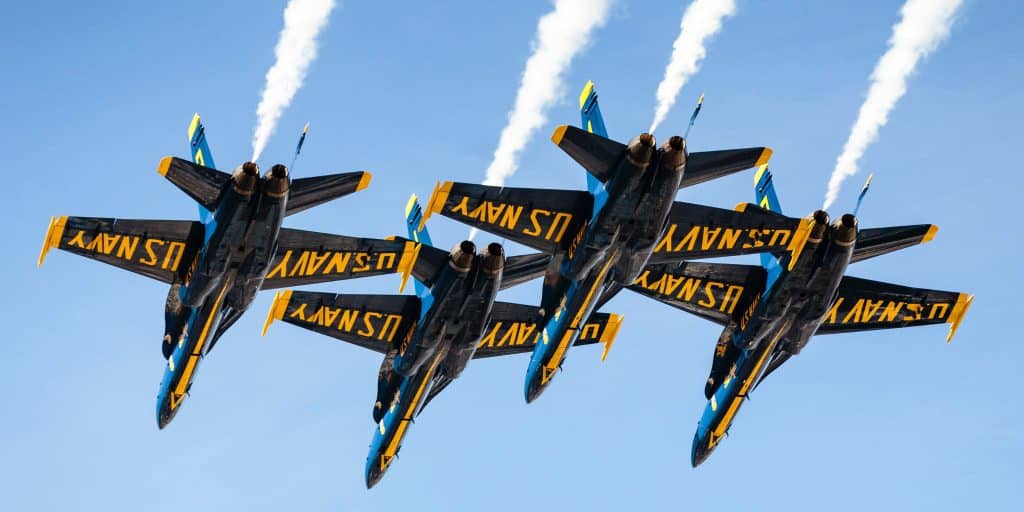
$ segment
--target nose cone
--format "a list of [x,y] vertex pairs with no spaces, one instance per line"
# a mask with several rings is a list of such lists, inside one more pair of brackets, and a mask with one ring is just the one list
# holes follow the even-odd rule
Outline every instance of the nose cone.
[[706,433],[703,437],[699,429],[694,435],[691,453],[691,465],[695,468],[704,462],[713,450],[709,445]]
[[525,399],[528,404],[533,402],[535,400],[542,394],[546,387],[546,384],[541,383],[540,372],[544,370],[542,369],[531,376],[528,376],[525,387]]
[[171,408],[168,400],[162,400],[157,411],[157,418],[158,428],[162,430],[171,422],[176,414],[177,410]]
[[380,467],[378,463],[372,463],[367,469],[365,476],[365,480],[366,488],[369,489],[373,488],[380,480],[383,476],[383,472]]

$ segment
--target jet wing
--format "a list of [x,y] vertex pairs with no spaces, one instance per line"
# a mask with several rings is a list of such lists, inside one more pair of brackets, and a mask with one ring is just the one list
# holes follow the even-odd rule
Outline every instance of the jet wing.
[[417,297],[404,295],[372,295],[338,294],[284,290],[276,293],[263,330],[264,336],[272,321],[279,320],[384,354],[394,343],[401,343],[408,339],[420,315],[421,302]]
[[747,204],[740,204],[737,210],[729,210],[683,202],[675,202],[670,210],[664,234],[654,249],[649,262],[654,264],[665,263],[675,263],[685,259],[696,259],[768,252],[783,252],[799,237],[795,236],[801,225],[801,219],[784,216]]
[[286,209],[286,215],[290,215],[361,190],[368,186],[372,178],[371,172],[353,172],[295,179],[290,182],[289,194]]
[[261,289],[271,289],[319,283],[400,272],[407,274],[415,261],[420,245],[406,240],[386,240],[350,237],[281,227],[278,239],[278,248]]
[[[492,308],[490,324],[479,342],[474,358],[483,358],[532,352],[533,348],[541,334],[540,316],[537,307],[497,301]],[[593,313],[584,325],[576,342],[575,346],[603,343],[605,347],[602,360],[607,353],[616,338],[623,317],[617,314]]]
[[178,278],[182,278],[201,244],[204,230],[202,224],[192,221],[162,220],[143,220],[61,216],[52,218],[46,235],[39,259],[40,267],[51,248],[56,248],[93,259],[167,283],[172,283]]
[[772,154],[772,149],[765,147],[752,147],[748,148],[697,152],[688,153],[683,177],[680,183],[680,189],[758,166],[768,162]]
[[434,212],[504,238],[510,239],[542,252],[551,253],[564,249],[579,232],[593,213],[593,198],[588,192],[577,191],[500,187],[463,183],[446,182],[436,187],[425,212],[423,222]]
[[951,324],[947,341],[951,340],[975,296],[963,293],[915,288],[844,275],[838,289],[836,298],[815,334],[826,334],[947,323]]
[[677,264],[662,264],[648,265],[628,289],[661,302],[721,325],[740,318],[764,291],[766,271],[760,266],[714,263],[682,262]]
[[913,225],[878,228],[870,228],[859,230],[851,259],[851,263],[865,260],[871,258],[930,241],[936,234],[938,227],[930,224]]

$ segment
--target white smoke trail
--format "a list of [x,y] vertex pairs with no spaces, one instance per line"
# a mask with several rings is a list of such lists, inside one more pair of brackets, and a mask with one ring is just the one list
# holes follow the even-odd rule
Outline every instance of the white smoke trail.
[[526,62],[513,108],[508,117],[508,123],[501,133],[498,146],[487,169],[484,184],[499,186],[517,170],[518,156],[533,135],[546,121],[547,109],[564,93],[563,76],[571,61],[589,41],[592,31],[603,24],[606,20],[612,0],[556,0],[554,10],[541,17],[538,24],[533,53]]
[[[546,122],[547,110],[564,92],[563,75],[574,57],[588,44],[593,30],[605,24],[612,0],[556,0],[554,10],[539,19],[533,53],[526,62],[513,108],[508,117],[508,122],[500,136],[499,143],[485,174],[484,185],[502,186],[507,178],[513,175],[517,169],[519,155],[536,131]],[[478,232],[475,228],[470,231],[469,238],[473,239]]]
[[879,129],[887,123],[889,114],[897,102],[906,92],[907,80],[920,60],[934,50],[949,35],[951,23],[963,0],[907,0],[901,10],[901,20],[894,26],[888,49],[878,62],[871,76],[871,84],[867,95],[830,178],[823,208],[828,209],[837,198],[843,180],[855,174],[858,162],[868,146],[876,139]]
[[310,65],[317,55],[317,36],[325,25],[335,4],[335,0],[290,0],[283,13],[284,25],[275,48],[276,61],[266,74],[266,82],[257,111],[258,123],[252,140],[253,152],[252,161],[256,161],[268,142],[284,109],[288,106],[304,80]]
[[680,23],[680,32],[673,44],[673,50],[663,78],[659,84],[656,93],[657,104],[654,119],[648,132],[652,134],[665,118],[675,102],[679,92],[687,80],[699,70],[700,63],[706,54],[705,41],[721,29],[723,19],[734,14],[737,9],[733,0],[695,0],[686,8]]

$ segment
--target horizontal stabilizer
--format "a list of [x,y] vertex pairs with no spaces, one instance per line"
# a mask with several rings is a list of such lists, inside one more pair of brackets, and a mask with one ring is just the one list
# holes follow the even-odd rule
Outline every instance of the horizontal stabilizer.
[[696,152],[688,153],[686,163],[685,171],[679,187],[684,188],[741,171],[762,165],[768,162],[772,154],[772,149],[765,147],[753,147],[749,148]]
[[50,248],[56,248],[90,258],[167,283],[180,282],[202,244],[204,226],[198,222],[170,220],[142,220],[62,216],[52,218],[47,232],[39,259],[41,266]]
[[423,222],[432,214],[437,213],[504,238],[509,239],[545,253],[553,253],[565,249],[578,233],[593,213],[593,197],[588,192],[580,191],[501,187],[464,183],[446,182],[437,185],[425,210]]
[[816,333],[823,334],[894,328],[946,323],[951,324],[947,342],[951,340],[975,296],[963,293],[916,288],[844,275],[838,289],[836,298]]
[[927,224],[863,229],[858,232],[855,246],[850,262],[857,262],[930,241],[938,231],[938,226]]
[[[506,258],[503,273],[502,281],[499,289],[503,290],[511,287],[543,276],[552,256],[544,253],[531,253],[522,255],[510,256]],[[433,286],[442,269],[448,264],[449,256],[448,252],[429,245],[419,245],[419,253],[414,262],[411,274],[414,278],[428,288]],[[391,237],[392,239],[409,243],[413,241],[400,237]]]
[[763,291],[766,278],[766,270],[759,266],[716,263],[682,262],[677,264],[664,264],[648,265],[628,289],[661,302],[721,325],[725,325],[741,316]]
[[384,354],[390,348],[407,340],[419,318],[421,303],[417,297],[404,295],[372,295],[338,294],[284,290],[276,293],[263,329],[264,336],[272,321],[279,320]]
[[[490,324],[479,342],[474,358],[482,358],[531,352],[540,337],[542,329],[540,316],[536,307],[518,304],[496,301],[492,310]],[[580,334],[574,346],[603,343],[605,347],[605,356],[614,342],[622,321],[622,316],[614,314],[600,313],[593,313],[581,329]]]
[[221,195],[226,185],[230,180],[230,174],[174,157],[166,157],[161,160],[157,172],[187,194],[208,211],[214,211]]
[[286,215],[290,215],[364,189],[369,185],[373,175],[368,172],[352,172],[321,176],[293,179],[290,184],[290,190],[287,203]]
[[510,256],[506,258],[500,290],[503,290],[535,279],[544,276],[547,268],[552,259],[551,254],[537,253],[531,253],[520,255]]
[[685,259],[695,259],[770,252],[777,253],[786,251],[797,235],[802,220],[771,212],[750,204],[740,204],[736,211],[676,201],[670,210],[664,235],[655,247],[649,262],[653,264],[662,263],[675,263]]
[[261,289],[273,289],[402,272],[405,267],[413,266],[420,245],[406,240],[388,240],[350,237],[281,227],[278,239],[278,247]]
[[622,158],[625,153],[627,146],[602,136],[571,126],[563,125],[556,128],[552,136],[552,141],[578,163],[593,176],[602,182],[608,182],[617,162]]

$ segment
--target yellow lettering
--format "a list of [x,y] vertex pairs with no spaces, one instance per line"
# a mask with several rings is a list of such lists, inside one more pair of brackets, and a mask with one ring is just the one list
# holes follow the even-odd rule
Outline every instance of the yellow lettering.
[[157,256],[154,250],[154,246],[160,246],[164,245],[164,241],[156,239],[147,239],[144,247],[147,253],[147,258],[140,261],[140,263],[149,266],[155,266],[158,260]]
[[268,279],[279,277],[286,277],[286,272],[288,263],[292,255],[292,250],[287,250],[284,255],[280,263],[276,266],[272,270],[267,276]]
[[80,248],[85,249],[84,236],[84,230],[79,230],[75,236],[68,242],[68,246],[76,246]]
[[347,268],[351,255],[349,252],[338,252],[334,253],[324,271],[324,274],[340,274],[345,272]]
[[299,320],[306,321],[305,310],[307,304],[303,303],[290,314],[288,318],[298,318]]

